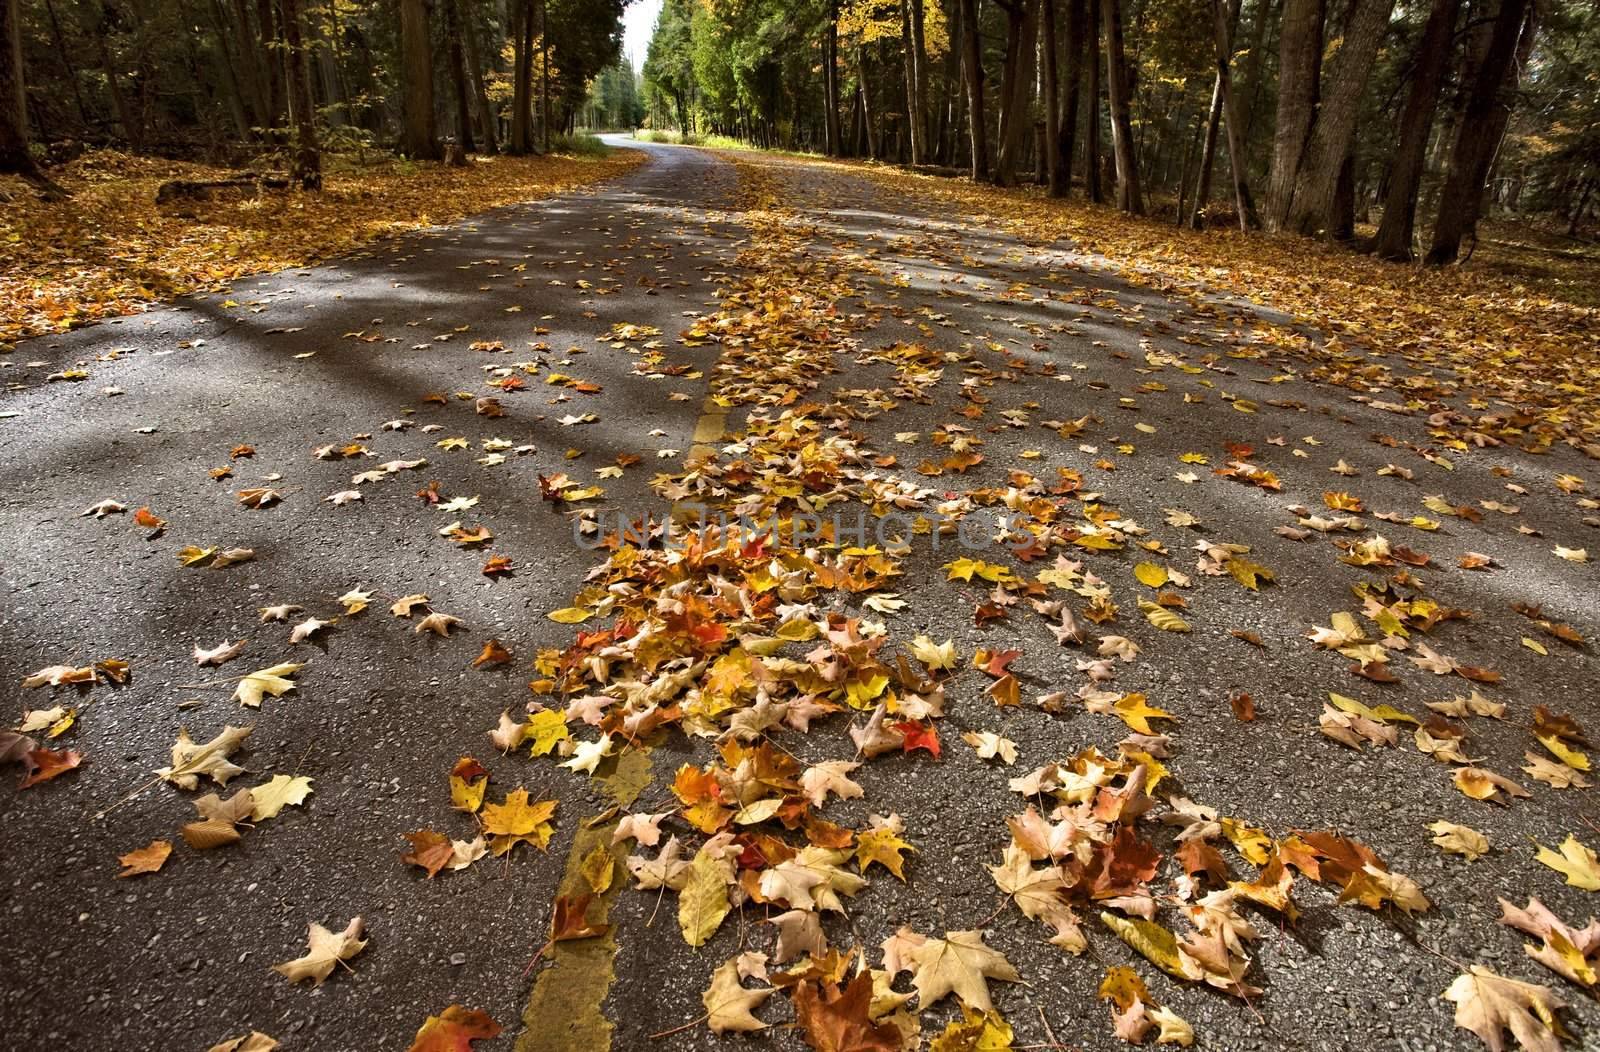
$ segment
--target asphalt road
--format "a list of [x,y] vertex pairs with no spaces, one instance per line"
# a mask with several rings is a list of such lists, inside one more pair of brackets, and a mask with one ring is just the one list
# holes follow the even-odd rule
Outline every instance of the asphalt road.
[[[568,605],[594,559],[539,497],[537,475],[565,471],[586,482],[621,453],[643,458],[604,484],[609,509],[661,509],[647,483],[691,450],[717,346],[681,347],[678,336],[731,279],[752,232],[739,210],[740,164],[776,181],[812,256],[843,265],[853,290],[836,305],[858,345],[822,383],[874,449],[899,453],[903,475],[943,490],[1006,484],[1009,471],[1073,468],[1192,574],[1196,540],[1248,545],[1277,581],[1258,592],[1196,574],[1186,636],[1157,632],[1134,611],[1133,552],[1088,555],[1127,608],[1117,629],[1143,649],[1115,680],[1172,713],[1174,789],[1273,834],[1331,828],[1367,843],[1436,904],[1416,917],[1336,905],[1331,891],[1301,880],[1297,926],[1260,913],[1252,979],[1267,990],[1254,1006],[1165,978],[1092,923],[1090,953],[1070,958],[999,896],[988,876],[1020,805],[1006,778],[1126,735],[1113,717],[994,706],[971,669],[951,685],[943,758],[890,759],[858,771],[865,798],[829,804],[832,822],[898,812],[915,847],[903,885],[878,873],[836,934],[878,963],[878,944],[903,924],[925,933],[985,926],[1027,985],[991,984],[1020,1045],[1121,1048],[1095,992],[1108,964],[1132,964],[1210,1049],[1472,1048],[1439,995],[1466,962],[1560,989],[1579,1042],[1600,1048],[1600,1010],[1526,957],[1495,902],[1534,894],[1575,926],[1588,918],[1589,896],[1534,860],[1534,843],[1600,842],[1590,790],[1555,790],[1518,773],[1540,702],[1592,724],[1599,700],[1591,651],[1551,641],[1542,657],[1520,643],[1537,634],[1514,601],[1595,634],[1595,566],[1556,559],[1552,546],[1600,548],[1586,510],[1551,481],[1593,466],[1565,448],[1539,459],[1502,448],[1470,452],[1449,472],[1404,447],[1431,443],[1425,416],[1388,413],[1292,375],[1293,362],[1227,358],[1273,330],[1217,299],[1132,286],[1069,246],[1028,246],[834,166],[643,144],[649,162],[611,185],[479,217],[321,267],[240,281],[230,291],[23,345],[0,360],[0,726],[32,708],[77,704],[79,723],[61,742],[86,756],[81,769],[22,792],[0,783],[0,884],[7,918],[0,1011],[9,1048],[200,1048],[255,1028],[298,1050],[403,1049],[425,1017],[454,1002],[486,1010],[508,1030],[482,1049],[594,1046],[557,989],[523,1027],[533,959],[581,824],[611,805],[602,785],[548,763],[497,755],[484,733],[527,700],[527,660],[572,636],[544,613]],[[1324,490],[1351,490],[1371,509],[1419,516],[1425,494],[1519,506],[1427,532],[1369,518],[1369,529],[1434,555],[1429,594],[1474,613],[1427,640],[1461,662],[1500,670],[1507,721],[1472,720],[1471,755],[1532,791],[1509,807],[1469,800],[1450,785],[1450,769],[1410,747],[1356,753],[1317,733],[1328,690],[1413,711],[1473,686],[1396,661],[1400,684],[1368,684],[1304,637],[1378,573],[1340,563],[1330,536],[1280,537],[1297,503],[1322,512]],[[691,951],[655,894],[622,889],[611,902],[616,977],[601,1006],[615,1048],[802,1048],[798,1030],[715,1038],[702,1026],[651,1039],[695,1019],[712,968],[765,938],[754,914]],[[255,727],[239,761],[252,776],[310,775],[315,793],[223,850],[192,852],[175,836],[196,795],[148,782],[183,726],[199,741],[242,721]],[[950,554],[913,547],[890,628],[975,648],[1016,648],[1024,699],[1081,685],[1080,650],[1060,647],[1039,618],[973,624],[985,593],[940,571]],[[468,753],[486,763],[496,785],[561,800],[549,853],[525,850],[429,880],[398,860],[406,833],[425,827],[463,832],[444,785],[451,764]],[[268,966],[301,955],[308,921],[339,927],[364,916],[371,945],[322,987],[290,986]],[[906,340],[957,356],[923,398],[883,411],[859,392],[893,388],[894,371],[870,352]],[[374,592],[373,607],[293,646],[287,624],[260,624],[257,608],[289,602],[328,618],[355,586]],[[958,423],[983,439],[984,462],[960,477],[918,478],[931,433]],[[307,662],[294,692],[242,711],[221,681],[281,661]],[[495,535],[488,551],[461,550],[436,534],[452,519],[412,496],[430,478]],[[128,659],[127,686],[20,690],[39,667]],[[710,748],[673,735],[657,747],[637,810],[667,810],[671,771]],[[1214,476],[1231,443],[1248,443],[1284,483],[1276,494]],[[1495,850],[1470,865],[1433,847],[1425,826],[1442,818],[1483,831]],[[451,639],[417,635],[387,604],[415,592],[463,622]],[[160,837],[178,844],[160,874],[118,881],[116,857]],[[618,324],[657,328],[678,376],[637,371],[643,339],[614,340]],[[173,554],[188,545],[253,548],[255,560],[219,570],[182,568]],[[977,759],[961,730],[997,731],[1020,747],[1015,769]],[[168,524],[153,540],[122,515],[80,516],[104,499],[153,508]],[[809,762],[842,755],[843,722],[786,744]],[[220,669],[196,670],[190,648],[245,639],[243,655]],[[493,392],[490,369],[540,362],[527,391]],[[355,487],[350,477],[381,462],[425,457],[428,466]],[[490,637],[519,658],[502,671],[468,667]],[[259,483],[282,491],[278,506],[246,510],[232,494]],[[314,449],[364,443],[378,459],[317,460]],[[478,572],[490,554],[511,556],[515,575],[494,581]],[[1241,724],[1228,703],[1238,691],[1254,697],[1259,718]],[[1455,569],[1468,550],[1495,556],[1492,573]],[[1096,418],[1069,440],[1041,422]],[[544,383],[552,371],[601,387],[594,393]],[[963,389],[988,398],[982,420],[968,419]],[[949,1000],[924,1016],[925,1033],[953,1017]],[[1197,516],[1199,529],[1166,525],[1168,507]],[[504,416],[474,413],[482,395],[498,396]],[[365,499],[337,507],[323,498],[354,487]],[[1416,478],[1376,474],[1393,461]],[[46,381],[79,366],[87,380]],[[1223,392],[1258,404],[1238,413]]]

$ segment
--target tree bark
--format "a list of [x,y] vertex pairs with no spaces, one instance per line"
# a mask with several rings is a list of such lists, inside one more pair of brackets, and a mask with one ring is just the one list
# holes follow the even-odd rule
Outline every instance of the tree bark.
[[1032,60],[1034,56],[1037,26],[1035,15],[1037,0],[996,0],[1007,15],[1007,43],[1002,77],[999,140],[994,171],[994,181],[1005,186],[1014,185],[1016,166],[1023,142],[1023,131],[1029,122],[1027,118],[1028,102],[1032,92]]
[[900,0],[902,54],[906,104],[906,125],[912,165],[921,165],[925,159],[920,103],[918,96],[918,77],[916,55],[912,30],[911,7],[921,0]]
[[1045,60],[1044,90],[1046,101],[1046,132],[1041,154],[1047,158],[1047,184],[1050,197],[1066,196],[1069,172],[1059,152],[1060,110],[1056,10],[1055,0],[1040,0],[1043,29]]
[[1329,74],[1327,90],[1322,99],[1295,183],[1286,227],[1308,236],[1332,227],[1333,207],[1339,174],[1351,146],[1360,104],[1395,0],[1355,0],[1353,12]]
[[281,60],[281,23],[275,12],[272,0],[257,0],[257,9],[261,51],[265,74],[267,106],[267,118],[263,126],[275,130],[283,124],[286,111],[286,101],[283,71]]
[[1456,261],[1463,237],[1474,230],[1481,209],[1485,180],[1509,116],[1511,101],[1503,90],[1518,58],[1524,59],[1533,41],[1535,7],[1526,0],[1500,0],[1487,49],[1468,94],[1438,208],[1431,245],[1424,262],[1434,266]]
[[1100,107],[1102,61],[1100,41],[1100,4],[1110,0],[1087,0],[1087,19],[1089,60],[1087,64],[1088,74],[1088,109],[1086,131],[1086,192],[1089,199],[1097,204],[1104,201],[1101,154]]
[[20,14],[17,0],[0,0],[0,172],[19,174],[32,179],[39,178],[38,168],[29,150],[29,144],[21,45]]
[[1210,197],[1213,167],[1223,112],[1223,85],[1222,74],[1220,70],[1214,78],[1213,91],[1208,112],[1199,169],[1197,191],[1188,225],[1195,229],[1201,229],[1204,225],[1204,211]]
[[256,127],[265,128],[269,122],[269,105],[264,85],[265,73],[261,61],[264,32],[259,38],[252,29],[252,22],[246,0],[231,0],[238,29],[239,57],[239,68],[243,87],[250,100],[251,119]]
[[1254,125],[1257,98],[1261,83],[1262,58],[1266,48],[1266,36],[1268,27],[1273,23],[1281,0],[1263,0],[1257,6],[1251,32],[1251,38],[1243,65],[1234,81],[1233,90],[1240,95],[1241,133],[1247,143]]
[[871,105],[870,88],[866,72],[865,60],[861,48],[857,47],[855,55],[857,68],[858,85],[861,102],[868,154],[871,159],[876,160],[881,158],[880,147],[881,140],[875,123]]
[[1400,121],[1398,140],[1392,164],[1374,251],[1380,259],[1408,262],[1413,258],[1412,245],[1417,204],[1428,141],[1442,88],[1451,40],[1461,0],[1433,0],[1430,13],[1416,51],[1412,83]]
[[1233,29],[1237,26],[1240,12],[1240,0],[1232,0],[1230,12],[1224,16],[1221,0],[1213,0],[1218,66],[1217,83],[1221,96],[1227,129],[1230,171],[1233,183],[1235,203],[1241,230],[1245,232],[1260,225],[1248,183],[1247,150],[1243,120],[1240,115],[1240,101],[1231,79]]
[[511,0],[511,8],[513,47],[513,93],[510,144],[508,152],[517,155],[524,155],[532,151],[532,0]]
[[426,0],[400,0],[401,48],[403,60],[403,120],[401,151],[405,156],[415,159],[438,160],[442,155],[435,125],[433,89],[433,62]]
[[962,25],[963,65],[968,101],[971,160],[971,176],[974,181],[985,180],[988,174],[987,121],[984,100],[984,73],[981,56],[981,42],[977,21],[975,0],[958,0]]
[[824,126],[826,149],[829,156],[839,157],[844,155],[839,107],[838,55],[838,9],[837,0],[831,0],[828,9],[823,41],[824,83]]
[[1144,206],[1131,123],[1129,73],[1124,57],[1121,0],[1101,0],[1106,41],[1107,79],[1117,178],[1117,201],[1120,209],[1133,214],[1143,214]]
[[315,118],[306,74],[301,30],[296,0],[280,0],[285,45],[291,120],[295,131],[295,143],[289,176],[305,190],[320,190],[322,185],[321,162],[315,127]]
[[1279,86],[1272,161],[1268,187],[1267,226],[1275,231],[1287,221],[1292,203],[1296,181],[1310,136],[1318,99],[1323,45],[1324,0],[1285,0],[1279,43]]
[[1067,0],[1066,58],[1067,63],[1064,98],[1061,111],[1061,123],[1056,134],[1056,148],[1061,171],[1062,195],[1070,193],[1072,165],[1075,152],[1081,95],[1080,88],[1084,72],[1085,0]]
[[551,123],[549,27],[548,0],[540,0],[539,6],[540,14],[541,89],[541,130],[543,150],[548,154],[551,144]]
[[497,119],[488,97],[484,64],[478,38],[478,28],[471,7],[464,14],[464,34],[467,51],[467,56],[473,83],[475,104],[479,115],[482,144],[482,152],[488,155],[495,155],[499,149]]
[[443,5],[447,47],[446,59],[454,96],[455,108],[456,141],[464,151],[476,152],[472,133],[471,110],[471,96],[468,84],[462,35],[461,16],[458,7],[458,0],[438,0]]

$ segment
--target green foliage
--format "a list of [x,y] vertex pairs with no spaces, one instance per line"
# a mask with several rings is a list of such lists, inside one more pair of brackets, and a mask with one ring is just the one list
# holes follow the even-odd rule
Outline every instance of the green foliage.
[[602,157],[609,153],[609,148],[595,135],[583,132],[554,136],[551,141],[551,149],[552,153],[583,157]]

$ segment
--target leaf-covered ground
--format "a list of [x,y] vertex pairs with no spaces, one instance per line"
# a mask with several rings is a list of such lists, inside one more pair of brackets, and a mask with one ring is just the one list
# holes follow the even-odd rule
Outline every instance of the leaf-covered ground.
[[[605,187],[498,212],[313,270],[256,279],[149,314],[18,347],[0,422],[9,598],[0,681],[23,685],[7,750],[27,787],[6,793],[0,875],[33,923],[13,929],[5,1007],[20,1042],[200,1046],[258,1031],[290,1047],[663,1048],[1116,1048],[1159,1041],[1227,1049],[1346,1049],[1357,1029],[1376,1045],[1557,1048],[1593,1040],[1598,936],[1586,913],[1600,882],[1586,727],[1593,723],[1593,369],[1576,334],[1593,319],[1561,305],[1525,340],[1440,285],[1431,304],[1389,292],[1360,262],[1217,251],[1203,272],[1201,242],[1083,208],[849,166],[651,146],[650,163]],[[1519,310],[1497,280],[1450,276],[1487,300]],[[773,528],[690,531],[708,511]],[[1373,302],[1337,295],[1335,263]]]
[[463,170],[380,159],[369,165],[334,157],[320,195],[267,190],[258,196],[228,187],[211,191],[205,199],[183,199],[157,205],[157,188],[168,180],[217,181],[236,174],[229,170],[97,150],[51,174],[72,195],[64,201],[44,201],[18,178],[0,178],[0,349],[24,337],[67,329],[97,319],[130,313],[181,294],[218,288],[241,276],[305,265],[343,253],[382,237],[450,221],[486,209],[550,195],[618,174],[637,161],[637,154],[615,153],[608,157],[479,158]]

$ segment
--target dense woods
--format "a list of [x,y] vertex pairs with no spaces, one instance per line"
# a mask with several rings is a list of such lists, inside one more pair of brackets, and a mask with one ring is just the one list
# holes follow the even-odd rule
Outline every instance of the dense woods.
[[652,124],[740,138],[763,145],[958,169],[1005,186],[1023,180],[1186,224],[1228,223],[1344,240],[1388,259],[1447,263],[1470,251],[1478,218],[1490,207],[1535,214],[1571,234],[1593,228],[1600,205],[1600,6],[1586,0],[894,0],[666,0],[643,74]]
[[46,162],[68,159],[87,147],[114,146],[134,152],[223,163],[277,164],[308,190],[319,186],[321,150],[356,151],[392,149],[414,159],[458,159],[464,151],[535,153],[578,125],[595,76],[620,58],[622,0],[0,0],[0,112],[0,169],[39,178]]

